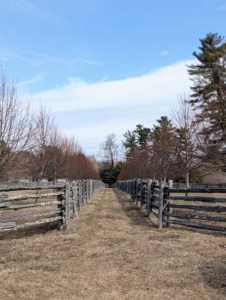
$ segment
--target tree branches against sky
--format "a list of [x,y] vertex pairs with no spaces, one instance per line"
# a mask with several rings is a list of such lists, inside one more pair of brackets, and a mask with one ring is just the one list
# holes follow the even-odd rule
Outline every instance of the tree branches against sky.
[[[0,0],[1,9],[0,14],[0,56],[9,73],[15,77],[24,93],[35,102],[45,101],[56,113],[61,120],[66,112],[80,112],[86,119],[86,111],[92,109],[105,109],[108,116],[107,110],[125,105],[132,106],[127,109],[122,110],[125,128],[122,128],[122,133],[140,123],[152,127],[152,121],[166,114],[167,103],[177,99],[181,93],[188,93],[189,81],[186,71],[185,64],[193,59],[192,52],[199,46],[199,38],[204,37],[207,32],[218,32],[224,36],[226,15],[225,0],[171,0],[154,1],[146,0],[137,1],[133,0],[67,0],[63,1],[25,0]],[[79,127],[80,131],[87,132],[85,139],[101,138],[100,131],[92,131],[98,128],[101,116],[97,117],[95,112],[95,119],[89,114],[89,127]],[[146,107],[147,114],[143,122],[135,113],[133,117],[137,121],[131,124],[133,118],[127,116],[128,111],[136,111],[141,114],[141,105]],[[110,128],[108,133],[103,132],[103,138],[109,133],[113,132],[112,123],[119,124],[116,113],[113,121],[111,117],[105,119],[104,128]],[[68,122],[59,122],[62,129],[77,133],[78,126],[75,120],[69,126]],[[85,148],[90,153],[96,146],[86,144]],[[177,66],[184,65],[183,73],[178,72]],[[171,70],[171,74],[166,78],[165,73],[167,67]],[[161,105],[164,112],[156,114]]]

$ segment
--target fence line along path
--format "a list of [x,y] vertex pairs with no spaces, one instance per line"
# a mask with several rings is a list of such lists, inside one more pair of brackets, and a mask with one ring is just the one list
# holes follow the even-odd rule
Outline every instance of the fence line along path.
[[225,236],[220,233],[216,235],[203,235],[196,231],[189,231],[179,226],[177,230],[164,230],[160,231],[156,229],[156,217],[152,214],[149,219],[144,217],[145,213],[139,206],[124,194],[116,190],[105,188],[96,193],[86,207],[82,209],[77,218],[71,219],[70,231],[48,231],[43,235],[38,234],[23,238],[1,240],[0,246],[1,258],[0,272],[2,281],[1,290],[1,300],[22,299],[96,299],[100,300],[105,299],[117,300],[122,299],[155,299],[225,299],[226,288],[224,284],[226,279],[225,268],[225,253],[224,242]]
[[[52,222],[58,221],[58,230],[63,228],[70,229],[70,219],[77,216],[78,210],[81,211],[82,207],[89,201],[97,191],[98,191],[105,186],[101,181],[95,180],[78,180],[71,183],[65,183],[57,185],[33,186],[26,187],[14,186],[4,187],[0,188],[0,232],[15,230]],[[12,193],[9,196],[8,193]]]
[[169,188],[166,184],[165,186],[157,181],[153,181],[149,179],[132,179],[134,180],[120,181],[116,182],[113,187],[118,189],[131,198],[137,205],[139,202],[141,210],[146,205],[147,214],[148,218],[152,212],[158,219],[158,227],[160,230],[165,222],[169,228],[171,224],[175,224],[188,227],[218,231],[222,231],[226,232],[226,189],[221,187],[216,188]]

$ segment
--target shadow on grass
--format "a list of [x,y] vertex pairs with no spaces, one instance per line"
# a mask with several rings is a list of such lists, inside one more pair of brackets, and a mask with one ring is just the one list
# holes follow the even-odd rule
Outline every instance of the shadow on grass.
[[[117,190],[113,189],[114,193],[116,194],[120,204],[121,204],[123,210],[126,214],[131,220],[133,224],[143,226],[150,226],[157,229],[158,225],[158,218],[151,213],[151,215],[148,219],[146,215],[146,210],[144,207],[141,211],[140,207],[140,203],[137,204],[130,199],[124,194],[121,192]],[[225,232],[219,231],[215,231],[203,229],[199,229],[195,228],[182,226],[174,224],[170,227],[168,228],[166,224],[167,223],[163,223],[163,227],[162,230],[164,231],[168,230],[173,231],[178,233],[182,231],[187,232],[191,232],[208,235],[221,236],[225,236]]]
[[199,269],[202,276],[203,276],[204,282],[212,288],[217,289],[217,291],[221,293],[226,295],[226,260],[215,260],[207,263],[208,264],[202,265]]
[[113,190],[116,195],[118,200],[121,205],[122,209],[124,212],[130,219],[133,225],[146,226],[153,227],[157,228],[157,219],[156,217],[156,222],[154,222],[149,218],[147,218],[146,213],[145,204],[144,207],[141,211],[140,206],[140,205],[134,202],[121,192],[113,189]]
[[55,230],[57,231],[57,222],[53,222],[51,223],[47,223],[29,227],[30,228],[19,229],[16,231],[9,231],[1,232],[0,235],[0,240],[4,240],[21,238],[25,237],[32,236],[40,234],[45,234],[48,232]]

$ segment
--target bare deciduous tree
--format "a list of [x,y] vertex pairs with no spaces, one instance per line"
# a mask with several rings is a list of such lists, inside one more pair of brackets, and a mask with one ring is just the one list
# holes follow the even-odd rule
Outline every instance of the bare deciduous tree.
[[117,143],[116,142],[116,138],[114,133],[111,133],[113,134],[109,134],[106,138],[106,141],[100,145],[100,150],[99,154],[98,154],[109,167],[111,169],[114,167],[115,163],[118,158],[119,152],[119,147]]
[[7,177],[7,172],[11,170],[15,166],[18,161],[18,159],[23,153],[31,150],[32,145],[31,140],[33,133],[32,115],[30,105],[24,101],[23,97],[20,94],[15,83],[11,83],[8,77],[6,72],[0,64],[0,168],[1,176],[6,175]]
[[47,167],[49,162],[52,158],[54,154],[54,148],[52,147],[53,135],[56,129],[50,111],[47,111],[45,107],[41,105],[39,110],[35,118],[35,132],[33,140],[34,146],[31,153],[31,166],[33,170],[33,174],[36,174],[39,183],[44,178]]
[[181,96],[177,104],[171,108],[172,119],[175,127],[176,137],[176,146],[175,161],[176,171],[179,170],[185,173],[186,181],[186,187],[189,188],[189,175],[191,171],[200,168],[201,164],[201,161],[199,157],[200,147],[200,134],[199,136],[200,128],[200,123],[196,123],[196,113],[189,103],[185,100],[185,96],[183,97]]

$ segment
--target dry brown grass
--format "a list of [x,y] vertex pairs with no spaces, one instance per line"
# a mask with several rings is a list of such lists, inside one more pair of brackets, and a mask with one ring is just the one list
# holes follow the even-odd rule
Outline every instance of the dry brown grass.
[[[140,211],[138,207],[121,193],[110,189],[104,189],[93,198],[83,209],[77,218],[71,221],[71,231],[49,231],[45,224],[37,229],[29,229],[15,233],[9,233],[1,237],[0,244],[1,255],[0,260],[1,299],[128,299],[226,299],[226,247],[225,234],[181,227],[175,225],[168,229],[157,230],[157,217],[145,218],[145,211]],[[53,224],[50,229],[54,228]]]

